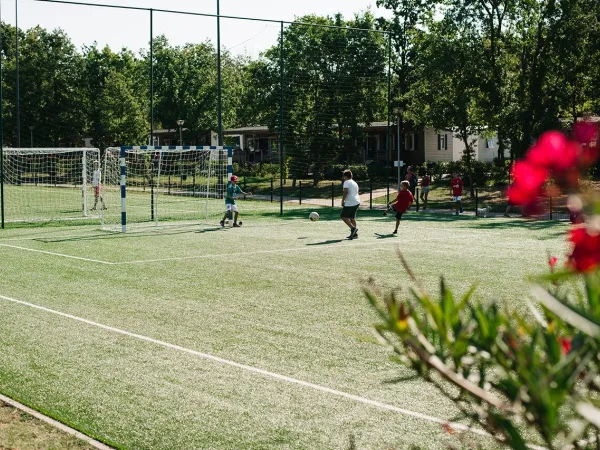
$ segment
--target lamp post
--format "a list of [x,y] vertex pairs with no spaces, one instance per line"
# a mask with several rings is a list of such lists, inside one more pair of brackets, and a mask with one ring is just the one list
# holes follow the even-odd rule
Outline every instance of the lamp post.
[[30,148],[33,148],[33,134],[34,126],[29,126],[30,134]]
[[180,146],[183,146],[182,135],[182,127],[184,123],[184,120],[177,120],[177,124],[179,127],[180,142]]
[[397,143],[398,149],[397,147],[398,157],[398,167],[397,171],[398,175],[398,189],[400,189],[401,177],[401,131],[402,125],[401,123],[402,119],[402,115],[404,111],[404,107],[394,107],[393,112],[397,117]]

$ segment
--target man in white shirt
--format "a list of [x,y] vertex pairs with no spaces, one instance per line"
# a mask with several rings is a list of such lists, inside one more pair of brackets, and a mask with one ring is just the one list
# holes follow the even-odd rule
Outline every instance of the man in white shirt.
[[345,170],[343,174],[343,192],[341,217],[344,222],[349,227],[351,231],[347,239],[354,239],[358,238],[358,230],[356,226],[356,213],[360,205],[359,188],[358,184],[353,180],[353,176],[351,170]]

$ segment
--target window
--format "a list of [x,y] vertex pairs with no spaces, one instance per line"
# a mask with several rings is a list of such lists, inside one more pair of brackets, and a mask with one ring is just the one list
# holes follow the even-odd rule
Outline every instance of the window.
[[367,156],[370,157],[374,157],[376,153],[379,149],[379,136],[375,135],[369,135],[367,138]]
[[486,139],[486,149],[493,149],[494,147],[493,139]]
[[414,151],[414,134],[412,133],[405,135],[405,145],[404,149],[408,151]]
[[448,149],[448,135],[446,134],[438,134],[438,149],[439,151]]

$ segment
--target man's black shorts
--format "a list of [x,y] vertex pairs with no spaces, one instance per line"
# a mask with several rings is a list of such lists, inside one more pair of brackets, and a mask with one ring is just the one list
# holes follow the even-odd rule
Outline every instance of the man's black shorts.
[[341,214],[341,217],[344,218],[354,219],[356,218],[356,214],[359,207],[359,205],[355,205],[357,206],[348,206],[343,207]]
[[402,218],[402,215],[404,214],[397,212],[396,211],[395,218],[399,220],[403,219]]

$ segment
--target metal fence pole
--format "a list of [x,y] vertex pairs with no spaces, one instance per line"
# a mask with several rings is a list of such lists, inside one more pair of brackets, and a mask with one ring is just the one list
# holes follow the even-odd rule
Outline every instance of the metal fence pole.
[[280,131],[280,200],[280,216],[283,216],[283,190],[284,168],[284,126],[284,24],[283,20],[280,24],[280,119],[279,123]]
[[153,80],[154,70],[153,57],[154,59],[153,38],[153,11],[154,10],[150,9],[150,56],[149,54],[150,62],[149,60],[150,68],[150,127],[150,138],[149,145],[152,146],[154,145],[154,105],[153,101],[154,95],[154,85]]
[[333,208],[335,206],[334,203],[334,194],[335,196],[334,188],[334,184],[332,181],[331,186],[331,207]]
[[273,203],[274,195],[274,179],[272,176],[271,181],[270,198],[270,202]]
[[369,193],[370,195],[370,210],[374,209],[373,208],[373,181],[371,178],[370,183]]
[[[5,227],[5,216],[4,193],[4,156],[3,133],[3,95],[2,84],[0,81],[0,205],[1,227],[3,230]],[[0,26],[0,48],[4,47],[3,46],[3,39],[2,30]],[[2,73],[3,69],[2,64],[2,60],[0,57],[0,80],[4,79],[3,78]],[[0,24],[1,22],[1,16],[0,18]]]
[[386,203],[389,204],[390,200],[390,178],[388,175],[387,182],[387,188]]
[[550,195],[549,199],[550,213],[550,220],[553,220],[553,205],[552,198]]
[[415,192],[416,206],[416,212],[419,212],[419,189],[417,188],[415,188]]
[[[390,32],[388,35],[388,63],[387,86],[387,151],[387,159],[386,166],[390,168],[391,158],[391,96],[391,74],[392,52],[392,36]],[[389,201],[389,195],[388,197],[388,203]],[[389,185],[389,179],[388,182]]]
[[477,217],[478,215],[478,188],[476,188],[475,191],[475,213]]
[[221,62],[221,44],[220,21],[220,0],[217,0],[217,90],[218,88],[217,97],[218,135],[218,145],[221,146],[223,145],[222,111],[222,85]]
[[20,107],[20,63],[19,45],[18,24],[18,0],[15,0],[15,32],[16,36],[15,41],[15,47],[16,67],[15,65],[16,73],[16,147],[19,148],[21,147],[20,137],[21,139],[21,130]]
[[302,181],[299,181],[299,205],[302,205]]

